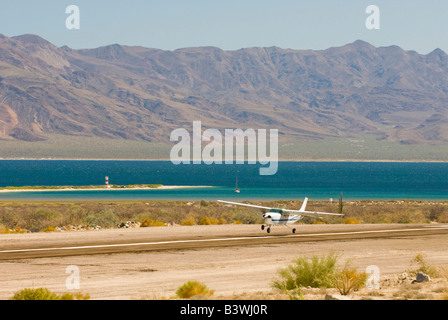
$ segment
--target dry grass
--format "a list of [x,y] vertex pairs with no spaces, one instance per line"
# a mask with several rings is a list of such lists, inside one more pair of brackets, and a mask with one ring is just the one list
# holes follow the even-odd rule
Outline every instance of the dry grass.
[[67,293],[59,294],[52,292],[46,288],[25,288],[15,293],[13,297],[10,298],[10,300],[38,300],[42,301],[43,300],[90,300],[90,294],[74,293]]
[[342,268],[337,266],[338,260],[338,255],[331,253],[326,256],[314,256],[310,258],[297,258],[287,267],[278,271],[280,278],[274,280],[273,287],[279,289],[289,296],[292,300],[299,300],[303,299],[303,293],[302,291],[304,287],[317,288],[336,288],[341,295],[347,295],[353,291],[357,291],[364,286],[368,276],[364,273],[359,273],[355,268],[350,265],[351,261],[347,260]]
[[[99,226],[103,228],[115,228],[124,222],[131,221],[141,222],[146,221],[157,221],[164,224],[180,224],[184,225],[207,224],[231,224],[235,223],[252,224],[262,223],[261,217],[249,208],[224,205],[219,203],[202,200],[194,202],[180,201],[152,201],[128,202],[124,201],[110,202],[106,201],[88,202],[24,202],[4,201],[0,202],[0,233],[31,231],[36,232],[48,231],[57,228],[64,230],[68,226],[83,226],[87,228],[93,228]],[[382,223],[427,223],[431,222],[448,223],[448,202],[416,201],[352,201],[344,203],[343,211],[344,217],[328,217],[323,222],[336,224],[349,223],[377,224]],[[308,206],[309,210],[329,212],[337,212],[338,203],[318,202],[311,201]],[[256,204],[275,207],[300,208],[301,201],[271,201],[269,202],[251,202]],[[300,223],[321,223],[320,220],[304,218]]]
[[177,297],[181,298],[182,299],[190,299],[190,298],[199,296],[202,297],[209,297],[213,295],[214,294],[214,290],[210,290],[206,285],[200,282],[196,281],[189,281],[177,289],[176,293]]

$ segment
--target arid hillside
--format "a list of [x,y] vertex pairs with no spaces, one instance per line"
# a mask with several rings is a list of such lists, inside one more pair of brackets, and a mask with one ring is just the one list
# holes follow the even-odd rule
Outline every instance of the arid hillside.
[[116,44],[94,49],[74,50],[67,47],[57,47],[34,34],[8,38],[0,35],[0,140],[36,141],[48,139],[49,135],[58,135],[169,143],[170,131],[180,127],[191,128],[192,120],[201,120],[204,127],[219,128],[278,128],[282,141],[296,142],[302,139],[315,140],[371,135],[379,140],[398,142],[402,144],[428,144],[445,145],[448,141],[448,55],[438,49],[426,55],[404,50],[396,46],[378,48],[360,40],[341,47],[318,51],[299,51],[275,47],[265,48],[249,48],[228,52],[214,47],[187,48],[171,51],[139,47],[129,47]]

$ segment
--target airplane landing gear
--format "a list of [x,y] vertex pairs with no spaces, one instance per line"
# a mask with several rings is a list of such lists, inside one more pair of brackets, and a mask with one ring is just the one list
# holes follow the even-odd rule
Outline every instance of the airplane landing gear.
[[261,230],[265,230],[265,227],[268,234],[269,232],[270,234],[271,229],[270,231],[270,226],[261,225]]
[[[271,229],[269,225],[261,225],[261,230],[265,230],[265,228],[268,234],[271,232]],[[296,228],[293,228],[291,229],[293,234],[297,233],[296,232]],[[288,225],[287,227],[289,227]]]
[[261,225],[261,230],[265,230],[265,227],[268,234],[269,232],[270,234],[271,228],[270,230],[270,226]]

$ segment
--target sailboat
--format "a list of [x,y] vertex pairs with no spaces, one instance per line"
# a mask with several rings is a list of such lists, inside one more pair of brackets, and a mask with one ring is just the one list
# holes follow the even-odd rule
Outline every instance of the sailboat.
[[236,177],[235,189],[235,193],[240,193],[240,189],[238,187],[238,180]]

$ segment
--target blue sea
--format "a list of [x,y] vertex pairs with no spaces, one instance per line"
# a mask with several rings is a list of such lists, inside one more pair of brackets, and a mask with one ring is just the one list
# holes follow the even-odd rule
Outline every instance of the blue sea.
[[[205,165],[175,165],[168,161],[86,161],[32,160],[0,160],[0,186],[72,186],[105,185],[105,175],[109,177],[110,184],[120,185],[143,184],[160,184],[168,186],[210,186],[206,188],[195,188],[156,190],[125,190],[18,192],[0,193],[0,200],[150,200],[154,199],[171,200],[215,200],[219,199],[236,200],[302,200],[306,196],[313,200],[328,200],[332,198],[337,201],[342,191],[344,200],[359,200],[364,199],[379,200],[402,199],[433,200],[448,200],[448,163],[375,162],[279,162],[277,174],[270,176],[259,176],[260,165]],[[236,180],[241,193],[235,194]]]

